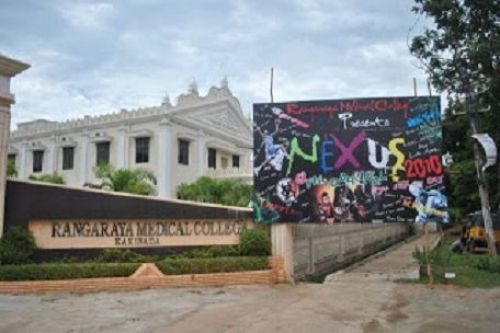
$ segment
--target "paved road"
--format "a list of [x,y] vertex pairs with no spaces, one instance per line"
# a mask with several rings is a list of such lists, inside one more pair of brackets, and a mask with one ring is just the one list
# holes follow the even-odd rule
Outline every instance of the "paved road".
[[[372,278],[377,266],[373,259],[354,270],[324,284],[307,284],[291,285],[185,289],[163,289],[128,292],[85,294],[49,294],[38,296],[0,296],[0,332],[75,332],[246,332],[413,332],[500,332],[500,288],[487,290],[440,287],[431,288],[421,285],[396,283],[378,278]],[[401,259],[401,251],[394,250],[377,259],[387,263],[391,256],[405,266],[407,261]]]

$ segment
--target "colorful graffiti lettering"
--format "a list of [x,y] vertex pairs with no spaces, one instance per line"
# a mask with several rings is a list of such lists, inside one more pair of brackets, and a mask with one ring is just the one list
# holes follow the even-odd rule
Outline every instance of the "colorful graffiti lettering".
[[320,137],[316,134],[312,137],[311,144],[311,153],[309,154],[305,153],[300,147],[298,143],[298,139],[294,138],[291,140],[289,156],[289,162],[287,170],[286,175],[290,174],[296,156],[300,157],[304,160],[314,163],[318,160],[317,153],[317,144],[320,140]]

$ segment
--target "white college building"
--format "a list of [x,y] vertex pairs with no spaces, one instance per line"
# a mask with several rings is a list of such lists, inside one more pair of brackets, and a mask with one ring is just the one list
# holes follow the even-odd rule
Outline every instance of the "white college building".
[[95,166],[101,163],[108,163],[117,168],[144,168],[153,172],[157,179],[157,192],[159,196],[172,197],[176,196],[176,187],[182,183],[191,183],[203,175],[218,178],[239,178],[248,182],[251,178],[252,130],[250,121],[244,117],[238,99],[232,95],[224,78],[220,87],[211,87],[206,96],[199,96],[196,86],[192,84],[188,92],[179,96],[176,105],[172,105],[167,97],[160,106],[129,110],[122,110],[116,113],[92,117],[88,116],[78,119],[59,122],[42,119],[18,124],[17,129],[11,133],[8,149],[8,158],[14,160],[19,179],[28,179],[30,175],[36,175],[57,173],[63,176],[68,185],[81,186],[87,183],[97,183],[94,172]]

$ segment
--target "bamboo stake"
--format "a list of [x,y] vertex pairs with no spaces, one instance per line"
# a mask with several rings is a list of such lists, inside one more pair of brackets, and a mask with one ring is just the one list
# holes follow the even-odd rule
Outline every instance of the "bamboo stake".
[[430,262],[429,255],[430,248],[429,235],[427,227],[427,223],[424,223],[424,243],[425,241],[424,250],[426,262],[426,266],[427,274],[429,278],[429,285],[433,285],[433,280],[431,264]]

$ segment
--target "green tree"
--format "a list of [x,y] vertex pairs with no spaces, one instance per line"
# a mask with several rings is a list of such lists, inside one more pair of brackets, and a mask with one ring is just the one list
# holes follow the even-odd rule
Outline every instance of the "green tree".
[[52,173],[54,174],[44,174],[39,176],[31,175],[29,177],[30,180],[41,182],[56,184],[65,184],[65,180],[64,180],[63,176],[60,175],[56,173]]
[[207,177],[200,177],[197,181],[191,184],[181,184],[177,189],[177,194],[180,199],[211,203],[214,203],[233,206],[240,206],[244,207],[249,204],[253,191],[252,186],[238,180],[220,180]]
[[8,161],[7,159],[7,176],[10,177],[16,177],[17,175],[17,170],[14,161],[9,159]]
[[155,189],[156,179],[153,173],[144,169],[114,169],[111,165],[106,164],[96,167],[95,172],[96,177],[100,179],[101,183],[97,185],[90,184],[86,184],[86,186],[96,188],[107,189],[118,192],[124,192],[143,195],[151,195],[155,194]]
[[[463,1],[455,0],[415,0],[414,12],[432,21],[433,25],[425,29],[422,34],[414,37],[409,49],[420,61],[434,87],[441,92],[447,92],[449,97],[449,107],[446,111],[443,123],[443,151],[452,153],[454,161],[451,173],[447,181],[451,198],[450,204],[463,214],[479,208],[476,179],[468,119],[464,116],[454,116],[452,111],[464,111],[464,106],[458,97],[463,97],[467,91],[476,95],[481,108],[489,108],[490,112],[480,114],[481,131],[490,134],[500,148],[500,56],[500,0]],[[496,169],[492,167],[487,170],[486,176],[490,193],[490,206],[497,208],[500,202],[500,163]]]

